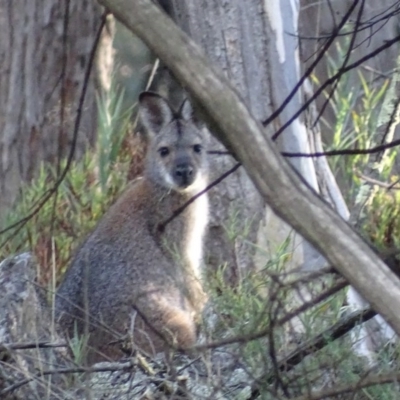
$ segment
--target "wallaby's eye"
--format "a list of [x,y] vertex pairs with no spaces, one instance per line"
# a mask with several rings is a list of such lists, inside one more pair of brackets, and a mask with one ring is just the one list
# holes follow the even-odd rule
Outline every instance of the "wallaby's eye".
[[158,153],[162,156],[160,157],[166,157],[170,152],[169,148],[167,147],[162,147],[158,150],[160,152]]
[[198,144],[197,144],[193,146],[193,149],[195,153],[201,153],[202,149],[202,146]]

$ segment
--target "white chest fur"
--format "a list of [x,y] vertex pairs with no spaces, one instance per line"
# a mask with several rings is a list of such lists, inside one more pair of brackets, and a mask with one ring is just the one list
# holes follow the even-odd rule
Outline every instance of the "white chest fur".
[[208,195],[205,193],[198,197],[190,207],[190,220],[187,239],[186,241],[185,252],[186,259],[189,265],[190,272],[194,275],[194,278],[201,281],[202,274],[201,269],[203,254],[204,238],[208,221],[209,214]]

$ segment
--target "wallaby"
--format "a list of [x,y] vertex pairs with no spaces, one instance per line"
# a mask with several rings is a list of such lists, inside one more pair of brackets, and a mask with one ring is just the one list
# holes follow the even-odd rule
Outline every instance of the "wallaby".
[[57,292],[55,310],[60,329],[70,336],[88,334],[88,363],[122,356],[117,339],[130,331],[134,345],[142,350],[152,354],[165,350],[168,344],[186,349],[196,342],[197,323],[206,300],[201,281],[202,246],[208,219],[208,203],[207,194],[202,194],[178,215],[163,227],[164,222],[181,206],[207,186],[208,166],[205,132],[195,122],[190,103],[186,100],[176,113],[166,100],[156,93],[144,92],[139,96],[139,113],[142,125],[147,131],[148,143],[145,164],[144,177],[136,179],[105,215],[77,252]]

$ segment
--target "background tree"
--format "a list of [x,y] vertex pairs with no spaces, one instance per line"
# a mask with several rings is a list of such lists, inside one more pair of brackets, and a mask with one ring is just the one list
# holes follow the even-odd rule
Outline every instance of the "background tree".
[[[302,107],[303,96],[312,96],[312,92],[298,84],[300,77],[298,53],[297,23],[299,10],[293,9],[287,2],[280,2],[280,7],[256,1],[244,4],[240,2],[216,3],[207,7],[197,2],[164,0],[163,5],[172,15],[179,26],[199,44],[215,64],[221,67],[238,90],[256,118],[261,121],[272,115],[274,119],[269,119],[266,132],[271,136],[284,125],[285,129],[279,137],[278,146],[283,152],[306,153],[323,150],[318,126],[313,125],[318,115],[316,110],[305,112],[297,118],[292,118]],[[290,237],[290,243],[286,249],[292,256],[285,266],[290,270],[300,266],[304,270],[312,270],[327,263],[312,246],[294,233],[290,227],[275,215],[258,194],[243,168],[236,172],[212,189],[212,217],[207,249],[210,255],[209,263],[214,269],[226,262],[229,279],[237,284],[249,269],[261,269],[265,267],[266,250],[273,259],[281,249],[281,245]],[[343,218],[349,218],[349,212],[327,162],[324,158],[289,158],[290,162],[309,184],[337,209]],[[215,179],[234,166],[236,161],[225,156],[214,156]],[[349,22],[355,15],[349,11],[349,7],[342,5],[342,12],[335,15],[338,20],[347,13]],[[303,14],[303,25],[308,27],[315,16],[311,12]],[[305,49],[302,53],[310,65],[313,60],[309,55],[311,46],[301,42]],[[212,146],[217,152],[225,150],[221,144],[214,140]],[[297,93],[287,102],[292,90],[297,88]],[[227,227],[233,223],[236,230],[227,231]],[[303,66],[303,73],[308,67],[306,62]],[[294,331],[302,329],[298,325]],[[310,83],[307,77],[305,84]],[[258,253],[257,248],[264,250]],[[318,62],[318,67],[323,70]]]
[[[213,62],[224,70],[258,120],[263,121],[277,109],[297,83],[299,77],[295,59],[286,55],[293,53],[297,47],[297,38],[283,35],[283,31],[297,31],[292,21],[296,20],[297,11],[290,8],[283,1],[281,10],[267,4],[256,1],[244,3],[240,2],[216,3],[207,7],[195,2],[164,1],[175,17],[176,22],[202,47]],[[254,268],[255,245],[270,249],[271,255],[290,235],[291,229],[276,218],[257,192],[243,169],[233,174],[212,190],[212,218],[209,239],[207,248],[210,254],[210,263],[214,268],[226,262],[230,271],[230,276],[237,280],[250,268]],[[308,142],[307,134],[303,120],[297,119],[280,138],[279,148],[286,151],[309,152],[311,148]],[[317,261],[318,255],[311,247],[298,238],[294,238],[289,249],[297,254],[292,258],[292,266],[298,266],[306,262],[309,267]],[[268,134],[272,136],[274,127],[283,126],[301,105],[301,92],[299,91],[283,112],[279,114],[271,127],[267,127]],[[292,164],[316,190],[318,185],[314,166],[311,159],[293,159]],[[215,178],[231,168],[236,163],[232,158],[217,155],[213,158]],[[233,237],[228,234],[226,227],[234,217],[236,230]],[[212,148],[219,152],[225,150],[217,141],[213,141]],[[278,28],[272,21],[279,21],[284,25]],[[260,268],[264,263],[263,259],[258,259]]]
[[[42,160],[55,164],[71,150],[73,126],[84,76],[95,35],[100,22],[100,6],[94,1],[69,0],[60,3],[52,0],[16,1],[5,1],[0,4],[0,57],[1,61],[0,88],[0,190],[2,194],[0,201],[0,219],[15,201],[22,182],[32,180]],[[79,157],[95,138],[96,124],[96,106],[94,100],[94,74],[92,76],[86,98],[81,126],[75,148],[75,156]]]

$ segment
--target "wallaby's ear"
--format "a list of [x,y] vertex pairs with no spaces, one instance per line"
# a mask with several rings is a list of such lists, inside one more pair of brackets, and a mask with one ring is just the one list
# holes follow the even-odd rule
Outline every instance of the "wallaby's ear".
[[202,129],[205,125],[204,122],[199,119],[192,106],[191,102],[187,99],[185,99],[182,104],[180,108],[179,113],[180,116],[183,120],[190,121],[196,125],[198,129]]
[[146,129],[157,134],[163,127],[173,119],[173,112],[170,107],[167,101],[161,96],[153,92],[142,92],[139,96],[139,112],[142,123]]
[[180,115],[182,119],[187,120],[189,121],[194,119],[194,112],[191,104],[189,100],[187,99],[185,99],[182,104],[179,111],[179,115]]

